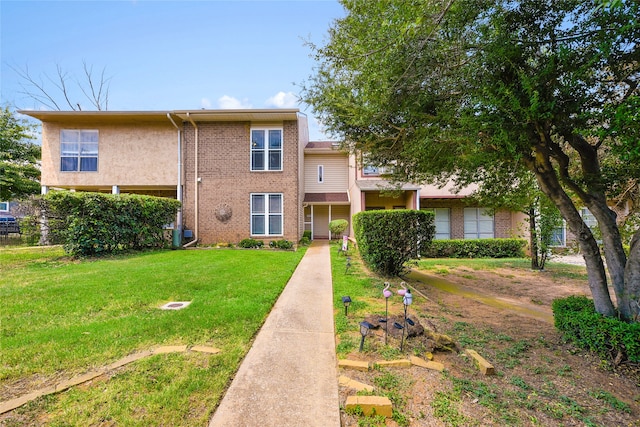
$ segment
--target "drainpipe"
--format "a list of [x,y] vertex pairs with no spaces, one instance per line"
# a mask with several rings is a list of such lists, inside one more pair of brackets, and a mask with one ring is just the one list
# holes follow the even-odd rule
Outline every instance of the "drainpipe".
[[182,224],[183,220],[182,205],[183,198],[182,191],[182,158],[181,129],[175,122],[171,116],[171,113],[167,113],[167,117],[177,130],[178,140],[177,138],[178,155],[178,159],[177,170],[178,174],[177,179],[177,199],[181,204],[178,210],[176,219],[180,240],[182,240]]
[[199,187],[200,179],[198,175],[199,174],[198,163],[199,139],[199,130],[197,126],[191,117],[189,112],[187,112],[187,118],[194,128],[194,142],[195,146],[194,153],[194,200],[195,198],[194,207],[194,220],[195,224],[194,229],[194,239],[190,242],[184,245],[185,248],[193,245],[198,242],[199,230]]

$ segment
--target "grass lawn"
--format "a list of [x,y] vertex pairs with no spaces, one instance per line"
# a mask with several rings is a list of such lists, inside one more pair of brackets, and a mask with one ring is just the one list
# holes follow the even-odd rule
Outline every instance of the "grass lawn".
[[[0,366],[0,400],[4,401],[36,389],[113,362],[131,353],[163,345],[207,345],[221,349],[217,355],[191,353],[156,355],[131,364],[85,386],[75,387],[66,392],[41,398],[14,411],[19,419],[0,419],[0,423],[6,426],[44,423],[57,426],[70,425],[205,425],[256,334],[304,253],[266,250],[206,250],[162,251],[94,260],[73,261],[65,257],[60,248],[10,248],[0,250],[0,301],[0,348],[2,362]],[[188,308],[177,311],[157,309],[168,301],[193,301]]]

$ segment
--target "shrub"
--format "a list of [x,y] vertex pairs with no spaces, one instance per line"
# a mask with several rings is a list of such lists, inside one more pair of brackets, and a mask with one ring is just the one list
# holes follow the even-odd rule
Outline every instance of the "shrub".
[[299,244],[299,245],[303,246],[307,246],[311,244],[311,239],[305,236],[304,236],[300,239]]
[[478,239],[454,240],[434,240],[422,251],[421,255],[430,258],[500,258],[523,257],[525,248],[527,243],[525,239]]
[[281,239],[283,240],[270,241],[269,245],[271,248],[275,248],[279,249],[288,250],[293,248],[293,243],[285,239]]
[[61,240],[67,253],[76,256],[93,256],[131,249],[136,250],[167,245],[172,240],[164,229],[165,225],[174,221],[180,202],[174,199],[128,194],[118,195],[86,192],[78,193],[63,191],[55,191],[49,193],[42,198],[41,206],[48,219],[52,240]]
[[348,221],[344,219],[338,219],[331,221],[329,224],[329,229],[331,233],[332,237],[337,238],[341,237],[347,228],[348,226]]
[[636,363],[640,362],[640,323],[626,323],[616,318],[605,317],[595,311],[593,301],[584,296],[570,296],[566,298],[554,300],[552,305],[555,327],[563,334],[564,338],[583,348],[593,352],[605,359],[618,362],[626,360]]
[[238,243],[238,247],[245,248],[260,248],[264,246],[264,242],[262,240],[258,240],[251,238],[247,238],[242,240]]
[[311,242],[312,234],[311,230],[305,230],[303,233],[303,238],[306,238],[310,240]]
[[368,211],[360,212],[353,216],[354,231],[361,255],[366,264],[373,270],[385,276],[397,276],[403,271],[405,262],[416,256],[422,251],[423,247],[431,241],[435,233],[434,218],[433,214],[428,212],[415,210],[386,210],[384,211]]

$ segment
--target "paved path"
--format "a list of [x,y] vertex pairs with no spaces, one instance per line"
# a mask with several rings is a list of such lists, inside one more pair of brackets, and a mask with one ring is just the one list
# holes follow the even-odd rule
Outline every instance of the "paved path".
[[329,244],[325,241],[314,241],[301,261],[257,336],[253,345],[240,367],[221,403],[210,421],[209,427],[303,427],[339,427],[340,423],[337,366],[333,317],[333,302]]

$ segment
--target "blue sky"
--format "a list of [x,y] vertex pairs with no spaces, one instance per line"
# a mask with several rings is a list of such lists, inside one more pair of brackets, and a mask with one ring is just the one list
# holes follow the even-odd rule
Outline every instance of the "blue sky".
[[[41,81],[55,93],[55,89],[46,77],[56,77],[56,65],[70,74],[70,80],[83,77],[83,62],[92,67],[96,79],[104,68],[110,84],[108,110],[156,110],[220,108],[299,108],[308,115],[311,140],[326,139],[307,106],[298,104],[296,96],[302,83],[312,74],[315,63],[305,40],[322,45],[334,20],[345,16],[342,6],[335,0],[293,1],[176,1],[127,0],[97,1],[62,1],[0,0],[1,51],[0,103],[21,109],[43,109],[35,101],[22,94],[24,82],[13,69],[28,70],[31,76]],[[92,109],[80,93],[73,93],[73,100],[79,100],[84,109]]]

